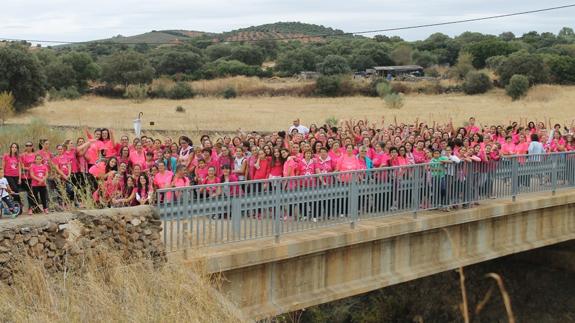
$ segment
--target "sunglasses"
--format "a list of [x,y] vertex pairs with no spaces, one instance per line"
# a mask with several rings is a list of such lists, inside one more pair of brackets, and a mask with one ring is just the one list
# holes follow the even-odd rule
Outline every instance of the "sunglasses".
[[30,144],[27,144],[24,146],[28,147],[32,147],[34,145]]

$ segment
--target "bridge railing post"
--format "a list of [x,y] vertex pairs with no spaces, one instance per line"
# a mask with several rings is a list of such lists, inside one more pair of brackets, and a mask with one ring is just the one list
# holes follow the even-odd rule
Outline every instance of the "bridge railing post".
[[420,203],[421,197],[419,196],[421,191],[423,181],[421,177],[424,172],[420,171],[422,166],[417,165],[419,166],[415,166],[413,174],[413,178],[411,186],[412,191],[411,193],[412,199],[411,204],[412,202],[412,207],[413,217],[417,219],[417,215],[420,208]]
[[275,242],[279,244],[281,232],[281,225],[282,213],[283,213],[281,201],[282,193],[282,183],[280,180],[276,180],[271,185],[274,192],[274,197],[275,201],[274,206],[274,225],[273,229]]
[[552,196],[556,194],[558,175],[558,167],[559,155],[555,154],[554,153],[551,157],[552,165],[551,182]]
[[239,240],[241,233],[241,223],[242,219],[241,208],[241,203],[240,199],[241,197],[237,198],[233,198],[231,201],[231,213],[233,237],[232,236],[232,241]]
[[351,174],[349,193],[348,208],[348,213],[351,219],[351,223],[350,224],[352,229],[355,229],[355,225],[358,219],[359,211],[358,213],[359,204],[358,206],[359,199],[358,178],[357,173],[355,172]]
[[518,158],[516,157],[512,157],[511,160],[511,185],[512,201],[515,202],[519,189],[519,167]]

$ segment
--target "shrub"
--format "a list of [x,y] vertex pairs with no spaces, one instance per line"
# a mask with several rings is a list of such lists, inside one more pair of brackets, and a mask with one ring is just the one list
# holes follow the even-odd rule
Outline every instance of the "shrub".
[[337,55],[328,55],[322,62],[318,64],[317,69],[321,74],[327,75],[333,75],[349,73],[350,71],[349,63],[347,61],[344,57]]
[[175,83],[174,81],[168,78],[160,78],[158,79],[154,79],[151,84],[149,88],[149,94],[151,97],[158,98],[167,98],[169,97],[169,93],[173,87],[174,87]]
[[381,82],[376,85],[376,91],[377,95],[383,98],[387,95],[393,93],[393,90],[390,84],[389,83],[384,81],[385,82]]
[[235,88],[233,87],[227,87],[223,92],[222,94],[225,99],[229,99],[236,98],[237,96],[237,92]]
[[486,67],[490,68],[488,69],[496,70],[505,62],[506,58],[506,56],[498,55],[497,56],[493,56],[486,59]]
[[530,85],[547,82],[549,74],[548,67],[545,65],[541,56],[535,54],[531,54],[523,52],[518,52],[509,56],[499,67],[496,72],[499,76],[500,81],[503,86],[507,85],[513,75],[518,74],[526,76],[528,78]]
[[424,70],[424,72],[425,76],[432,77],[440,77],[441,75],[437,67],[429,67]]
[[180,106],[177,106],[175,110],[177,112],[181,113],[185,113],[186,109],[185,111],[184,107]]
[[143,85],[128,85],[125,90],[124,95],[124,97],[131,100],[136,103],[140,103],[145,101],[148,97],[147,94],[147,87]]
[[177,82],[171,89],[168,93],[168,98],[172,99],[177,100],[185,99],[194,97],[195,94],[191,85],[186,82]]
[[316,93],[321,96],[335,97],[339,95],[341,81],[340,77],[336,76],[320,76],[316,81]]
[[58,90],[52,87],[49,91],[49,100],[51,101],[66,100],[64,99],[72,100],[80,99],[81,95],[80,93],[75,86],[68,86],[70,87],[63,88]]
[[326,124],[331,127],[337,127],[339,123],[339,121],[336,117],[332,116],[326,118],[325,123]]
[[4,124],[5,120],[13,114],[14,110],[14,97],[11,92],[9,92],[3,91],[5,92],[0,92],[0,120],[2,121],[2,125]]
[[391,109],[400,109],[402,108],[404,104],[404,100],[402,95],[400,94],[395,93],[391,93],[384,96],[383,99],[386,105]]
[[492,88],[492,83],[488,75],[482,72],[470,71],[466,76],[465,81],[463,84],[463,90],[467,95],[481,94],[486,92]]
[[514,101],[519,99],[527,94],[530,85],[529,78],[523,75],[516,74],[511,77],[509,83],[506,87],[506,92]]
[[457,60],[457,64],[450,70],[450,75],[452,78],[463,79],[470,71],[475,70],[472,63],[474,59],[470,53],[463,51],[461,51],[459,55]]

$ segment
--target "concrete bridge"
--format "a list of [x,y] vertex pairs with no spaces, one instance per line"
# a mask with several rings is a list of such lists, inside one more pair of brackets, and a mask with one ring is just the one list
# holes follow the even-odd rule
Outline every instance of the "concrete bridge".
[[210,273],[223,275],[222,291],[251,318],[260,319],[352,296],[430,275],[516,253],[575,239],[575,189],[566,189],[555,192],[522,194],[514,201],[510,199],[486,200],[477,207],[450,212],[432,210],[419,213],[417,217],[408,214],[360,219],[356,222],[285,234],[278,241],[271,237],[235,242],[173,252],[168,256],[195,265],[202,263]]

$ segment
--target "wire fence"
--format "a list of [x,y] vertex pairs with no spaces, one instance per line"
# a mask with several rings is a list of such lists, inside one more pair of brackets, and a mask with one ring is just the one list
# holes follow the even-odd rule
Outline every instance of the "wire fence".
[[423,210],[467,208],[483,200],[509,198],[515,199],[518,194],[541,192],[554,192],[558,189],[575,186],[575,152],[513,156],[496,161],[484,162],[432,163],[346,172],[339,172],[307,176],[203,185],[179,188],[162,189],[157,192],[157,207],[163,223],[163,240],[168,251],[275,236],[277,241],[283,234],[347,223],[353,226],[361,219],[405,213],[416,213]]

